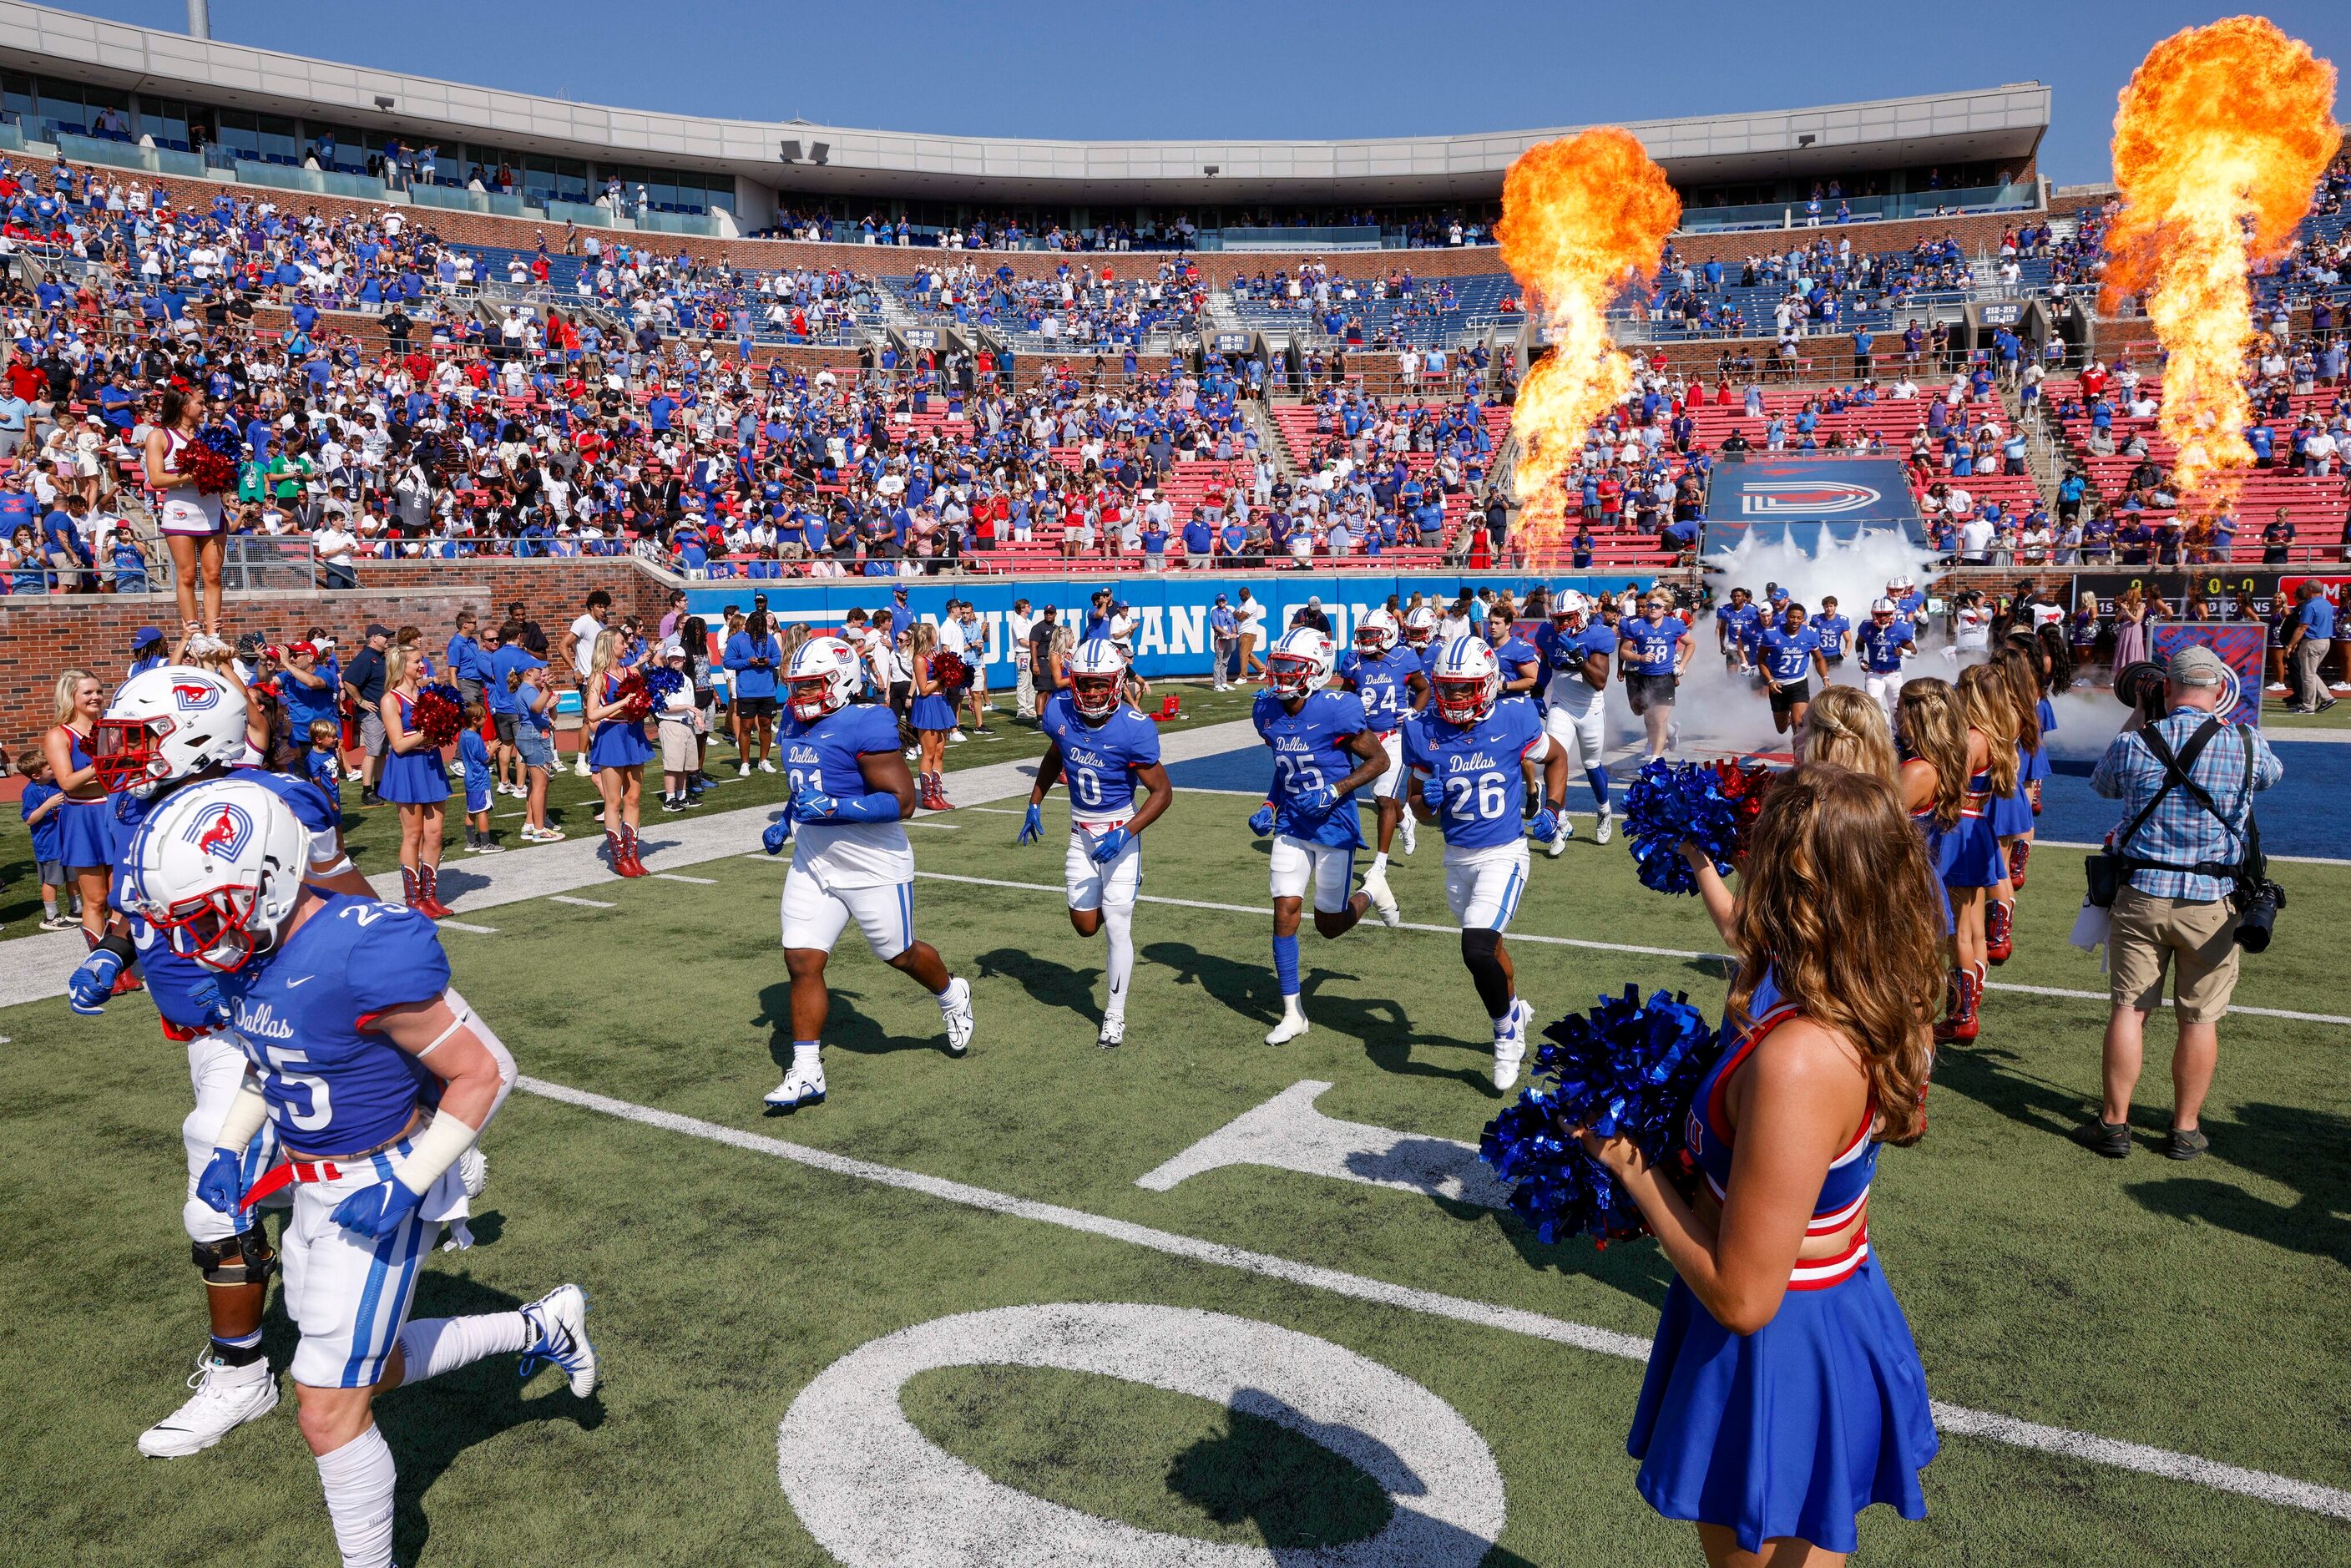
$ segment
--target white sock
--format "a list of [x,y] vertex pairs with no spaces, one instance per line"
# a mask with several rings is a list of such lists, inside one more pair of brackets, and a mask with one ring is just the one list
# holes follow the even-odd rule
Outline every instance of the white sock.
[[1376,852],[1371,868],[1374,873],[1384,873],[1387,866],[1389,859],[1388,852],[1384,851]]
[[1132,929],[1134,906],[1104,903],[1102,910],[1107,944],[1108,998],[1105,1008],[1106,1015],[1123,1018],[1134,960]]
[[1515,1016],[1517,1009],[1517,998],[1514,992],[1509,1007],[1504,1014],[1492,1018],[1492,1022],[1495,1033],[1499,1036],[1508,1029]]
[[397,1338],[403,1355],[402,1385],[422,1382],[496,1354],[520,1354],[538,1337],[519,1311],[435,1319],[412,1320]]
[[329,1453],[315,1458],[344,1568],[388,1568],[392,1562],[396,1472],[393,1458],[378,1427],[371,1424],[360,1436]]
[[820,1043],[794,1043],[793,1065],[795,1069],[806,1068],[813,1071],[820,1071]]

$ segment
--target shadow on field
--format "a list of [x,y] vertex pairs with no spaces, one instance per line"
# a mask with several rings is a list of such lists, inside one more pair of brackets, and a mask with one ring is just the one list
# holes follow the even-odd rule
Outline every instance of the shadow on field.
[[2185,1176],[2135,1184],[2125,1189],[2151,1212],[2183,1220],[2199,1220],[2264,1242],[2351,1267],[2351,1118],[2305,1108],[2258,1103],[2244,1106],[2239,1119],[2223,1122],[2206,1116],[2200,1124],[2210,1141],[2210,1155],[2299,1194],[2293,1202],[2272,1202],[2229,1182]]
[[1219,1524],[1251,1523],[1270,1550],[1311,1552],[1365,1538],[1388,1524],[1395,1508],[1380,1482],[1340,1451],[1376,1449],[1370,1457],[1403,1497],[1421,1495],[1426,1487],[1392,1451],[1353,1428],[1336,1432],[1262,1389],[1242,1388],[1231,1398],[1225,1432],[1195,1443],[1177,1455],[1167,1469],[1167,1490],[1190,1501]]
[[[1980,1043],[1939,1047],[1934,1063],[1928,1103],[1931,1115],[1933,1092],[1953,1091],[2022,1125],[2060,1136],[2068,1136],[2095,1108],[2095,1103],[2078,1091],[2032,1074],[2013,1071],[2007,1065],[2022,1060],[2016,1052]],[[2087,1044],[2095,1061],[2097,1037],[2090,1036]]]
[[1099,967],[1076,968],[1023,950],[1001,947],[979,955],[975,961],[980,977],[1003,977],[1016,981],[1035,1000],[1046,1006],[1075,1013],[1090,1022],[1099,1022],[1102,1013],[1095,1002],[1095,982],[1105,971]]
[[[890,1036],[875,1021],[854,1009],[852,1005],[862,998],[862,993],[835,985],[828,987],[831,1007],[822,1037],[826,1047],[866,1054],[882,1054],[898,1051],[946,1050],[944,1028],[923,1037]],[[779,1068],[788,1070],[792,1061],[793,1032],[790,1017],[790,983],[787,978],[763,988],[759,993],[759,1009],[749,1021],[752,1027],[767,1027],[770,1031],[770,1055]],[[912,979],[902,981],[912,996],[925,994]]]
[[[584,1430],[596,1430],[605,1416],[600,1396],[578,1401],[566,1390],[560,1371],[544,1366],[528,1385],[516,1377],[514,1358],[498,1354],[413,1387],[399,1388],[374,1402],[374,1414],[398,1466],[394,1529],[395,1552],[400,1561],[415,1562],[433,1531],[422,1500],[435,1480],[465,1449],[513,1427],[551,1421],[572,1421]],[[520,1299],[459,1276],[428,1269],[421,1277],[412,1319],[516,1311],[524,1303]]]

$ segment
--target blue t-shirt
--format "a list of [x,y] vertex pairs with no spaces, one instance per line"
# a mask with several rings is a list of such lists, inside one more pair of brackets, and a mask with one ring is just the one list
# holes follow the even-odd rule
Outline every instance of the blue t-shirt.
[[1518,841],[1523,832],[1524,779],[1521,763],[1527,754],[1546,740],[1542,722],[1531,704],[1498,702],[1484,721],[1469,726],[1457,726],[1432,711],[1413,716],[1403,728],[1404,764],[1415,772],[1442,780],[1444,800],[1437,817],[1448,849],[1489,849]]
[[486,746],[479,730],[469,726],[462,730],[458,737],[458,755],[463,765],[465,792],[469,799],[488,797],[492,791],[493,775]]
[[528,707],[518,689],[508,690],[508,675],[546,666],[546,662],[536,658],[517,643],[508,643],[495,650],[489,656],[485,695],[486,705],[491,713],[524,714]]
[[2334,635],[2336,618],[2335,606],[2322,594],[2314,597],[2303,606],[2299,612],[2305,639],[2316,642],[2329,641]]
[[900,750],[895,715],[882,704],[852,704],[811,722],[789,717],[779,729],[784,768],[794,793],[807,789],[847,800],[871,792],[858,760],[863,755]]
[[[62,813],[67,808],[60,806],[31,828],[32,851],[36,862],[54,862],[62,859]],[[64,792],[53,783],[28,781],[24,787],[20,806],[20,818],[28,819],[44,802]]]
[[1343,684],[1361,695],[1370,727],[1382,733],[1397,729],[1413,702],[1408,682],[1416,674],[1425,674],[1425,664],[1419,653],[1400,644],[1375,657],[1367,657],[1353,648],[1341,657],[1336,674]]
[[1098,725],[1078,713],[1071,692],[1054,694],[1047,702],[1040,718],[1040,728],[1060,748],[1073,820],[1128,816],[1134,803],[1134,771],[1159,764],[1160,739],[1156,725],[1123,702]]
[[1874,620],[1862,623],[1856,630],[1856,641],[1865,671],[1874,674],[1888,674],[1901,667],[1901,649],[1914,642],[1914,634],[1908,620],[1897,615],[1889,622],[1881,624]]
[[1834,614],[1824,613],[1812,617],[1809,624],[1818,636],[1823,653],[1831,664],[1840,662],[1844,656],[1846,645],[1845,640],[1852,628],[1851,619],[1840,613]]
[[1326,811],[1317,814],[1301,810],[1295,802],[1300,792],[1318,785],[1334,785],[1356,768],[1358,758],[1347,744],[1353,736],[1371,727],[1361,695],[1328,688],[1308,694],[1293,715],[1283,699],[1270,690],[1259,693],[1251,715],[1258,732],[1273,752],[1273,780],[1269,798],[1276,808],[1276,831],[1323,846],[1358,848],[1364,842],[1352,792]]
[[338,689],[331,677],[326,677],[326,684],[317,687],[308,685],[287,671],[280,671],[275,683],[291,730],[307,747],[310,724],[321,720],[340,723]]
[[1676,671],[1679,642],[1688,634],[1688,627],[1677,617],[1668,614],[1654,624],[1646,616],[1627,617],[1620,621],[1616,631],[1627,669],[1633,673],[1646,675],[1670,674]]
[[1813,655],[1820,646],[1819,634],[1809,625],[1792,632],[1779,625],[1762,631],[1758,641],[1761,662],[1771,680],[1783,684],[1807,679],[1813,669]]
[[432,921],[418,912],[356,894],[334,894],[280,946],[223,979],[248,1058],[256,1068],[280,1139],[291,1151],[329,1156],[374,1148],[398,1136],[423,1100],[438,1097],[424,1066],[369,1028],[384,1010],[440,997],[449,985],[450,968]]

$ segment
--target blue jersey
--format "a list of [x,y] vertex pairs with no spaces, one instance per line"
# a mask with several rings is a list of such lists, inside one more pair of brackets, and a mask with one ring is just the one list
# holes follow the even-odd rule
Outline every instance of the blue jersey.
[[1928,598],[1923,591],[1913,589],[1902,596],[1896,602],[1897,622],[1913,622],[1927,607]]
[[1360,761],[1348,744],[1353,736],[1371,727],[1361,695],[1328,688],[1308,695],[1295,715],[1289,712],[1282,699],[1270,691],[1260,692],[1254,704],[1253,723],[1273,754],[1273,779],[1270,798],[1275,808],[1277,832],[1324,846],[1355,848],[1364,843],[1352,792],[1327,811],[1318,815],[1301,811],[1293,802],[1301,790],[1321,785],[1336,786]]
[[1772,627],[1761,632],[1757,643],[1765,670],[1771,680],[1785,684],[1808,679],[1813,670],[1813,656],[1821,645],[1818,635],[1810,625],[1792,632],[1782,627]]
[[1897,615],[1892,622],[1882,625],[1874,620],[1864,623],[1856,629],[1856,641],[1864,669],[1871,674],[1888,674],[1899,670],[1902,662],[1900,650],[1913,641],[1912,628],[1907,620]]
[[1135,792],[1134,771],[1160,763],[1160,739],[1155,724],[1123,702],[1097,726],[1078,713],[1071,693],[1061,692],[1047,700],[1040,727],[1060,748],[1074,820],[1131,815]]
[[1820,614],[1813,617],[1808,624],[1818,635],[1822,653],[1832,664],[1844,658],[1847,634],[1853,630],[1850,619],[1841,614]]
[[418,1061],[371,1030],[375,1019],[387,1010],[439,998],[449,986],[450,968],[431,920],[415,911],[355,894],[331,894],[281,946],[224,979],[235,1009],[235,1025],[259,1078],[281,1143],[305,1155],[335,1156],[373,1150],[401,1136],[421,1103],[437,1099],[437,1084]]
[[1353,649],[1343,654],[1336,669],[1340,680],[1361,695],[1370,727],[1383,733],[1397,729],[1413,705],[1409,684],[1413,675],[1426,675],[1422,654],[1400,644],[1375,657],[1366,657]]
[[1688,632],[1688,628],[1678,617],[1669,614],[1653,624],[1646,616],[1624,618],[1616,628],[1620,643],[1625,650],[1626,668],[1634,673],[1647,675],[1671,674],[1677,664],[1677,644]]
[[1443,803],[1437,816],[1448,849],[1488,849],[1519,841],[1525,831],[1521,817],[1526,796],[1521,759],[1546,739],[1542,721],[1531,705],[1498,702],[1487,718],[1476,725],[1459,727],[1432,713],[1416,716],[1405,725],[1402,742],[1405,765],[1416,773],[1443,780]]
[[[36,862],[54,862],[61,859],[63,838],[62,817],[68,807],[60,805],[50,811],[41,821],[31,828],[32,851]],[[27,782],[24,787],[20,803],[20,816],[28,818],[46,801],[63,793],[54,783]]]
[[1614,655],[1618,646],[1617,632],[1594,621],[1580,630],[1567,631],[1547,623],[1537,629],[1533,643],[1542,662],[1538,690],[1550,694],[1556,687],[1571,681],[1581,692],[1570,688],[1561,694],[1581,699],[1584,693],[1595,690],[1583,680],[1585,663],[1593,654],[1606,659]]
[[813,721],[789,718],[780,729],[784,770],[795,793],[808,789],[847,800],[871,792],[858,760],[862,755],[900,751],[896,718],[890,709],[881,704],[852,704]]
[[1513,695],[1531,699],[1531,691],[1513,694],[1507,690],[1511,682],[1524,678],[1527,666],[1534,665],[1540,685],[1541,656],[1535,646],[1514,633],[1493,648],[1505,687],[1504,701]]
[[1719,634],[1724,646],[1732,649],[1743,648],[1750,644],[1760,629],[1762,618],[1761,608],[1750,602],[1743,605],[1724,604],[1715,611]]
[[[131,915],[128,932],[138,954],[139,969],[148,993],[165,1023],[182,1030],[211,1029],[214,1021],[209,1008],[194,997],[199,986],[208,994],[224,977],[192,956],[178,954],[142,919]],[[323,842],[326,853],[313,852],[314,861],[334,862],[340,812],[317,785],[264,768],[247,768],[232,769],[230,777],[263,785],[282,798],[302,826]],[[120,850],[111,880],[111,902],[118,910],[127,910],[126,883],[132,871],[136,831],[172,793],[144,799],[126,795],[117,798]]]
[[459,757],[463,766],[465,792],[469,797],[488,797],[492,792],[493,772],[486,744],[478,729],[469,727],[460,732],[458,738]]

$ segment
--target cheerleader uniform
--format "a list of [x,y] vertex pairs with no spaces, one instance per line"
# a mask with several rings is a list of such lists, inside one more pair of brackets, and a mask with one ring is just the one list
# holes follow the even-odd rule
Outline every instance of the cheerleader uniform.
[[2032,766],[2045,764],[2045,756],[2039,752],[2028,754],[2019,742],[2016,748],[2018,765],[2015,787],[2011,794],[1992,796],[1989,802],[1987,815],[1996,840],[2021,836],[2034,831],[2033,810],[2027,787]]
[[[206,538],[221,533],[225,528],[223,498],[218,494],[200,495],[182,486],[165,492],[159,520],[160,532],[167,536]],[[167,448],[162,465],[166,473],[180,474],[180,455],[188,447],[192,439],[176,428],[166,430]]]
[[[591,770],[643,766],[659,754],[656,746],[645,738],[643,720],[605,719],[598,723],[588,757]],[[601,701],[611,704],[622,683],[621,677],[606,672]]]
[[[911,706],[908,721],[911,727],[918,731],[951,732],[956,727],[956,710],[953,702],[944,694],[935,690],[931,693],[914,697]],[[929,655],[925,655],[925,673],[929,674],[932,668]]]
[[[444,764],[440,749],[427,743],[405,754],[386,749],[377,791],[381,800],[402,804],[427,804],[446,801],[451,792]],[[402,728],[414,731],[413,700],[395,691]]]
[[2028,795],[2032,814],[2037,817],[2043,810],[2043,788],[2053,773],[2047,739],[2056,727],[2056,718],[2051,699],[2045,695],[2038,699],[2037,720],[2043,744],[2035,751],[2024,756],[2020,789]]
[[1938,878],[1938,891],[1941,904],[1945,936],[1953,936],[1956,932],[1955,911],[1950,900],[1948,882],[1944,881],[1959,834],[1958,829],[1947,833],[1937,825],[1935,810],[1931,805],[1926,810],[1910,812],[1910,820],[1920,833]]
[[1991,776],[1987,772],[1974,775],[1969,779],[1961,820],[1947,836],[1947,849],[1938,864],[1946,888],[1990,888],[2007,874],[1999,840],[1988,810],[1995,798],[1991,794]]
[[[68,868],[110,868],[118,858],[115,800],[103,794],[87,801],[67,795],[58,811],[60,829],[59,860]],[[80,735],[69,726],[62,726],[68,737],[69,762],[76,771],[89,767],[92,759]]]
[[[1721,1326],[1678,1276],[1670,1284],[1626,1448],[1642,1464],[1637,1485],[1661,1515],[1730,1528],[1742,1550],[1758,1552],[1769,1538],[1795,1537],[1840,1553],[1855,1549],[1855,1516],[1871,1503],[1887,1502],[1907,1519],[1926,1514],[1917,1474],[1938,1448],[1920,1359],[1904,1315],[1872,1257],[1865,1220],[1847,1249],[1838,1257],[1800,1260],[1772,1321],[1752,1334],[1736,1335]],[[1719,1200],[1730,1178],[1733,1136],[1723,1112],[1728,1080],[1766,1034],[1796,1012],[1784,1003],[1769,1008],[1702,1080],[1688,1115],[1687,1139]],[[1826,1176],[1808,1232],[1829,1236],[1864,1215],[1879,1148],[1871,1134],[1874,1104]],[[1768,977],[1754,1000],[1778,999]]]

